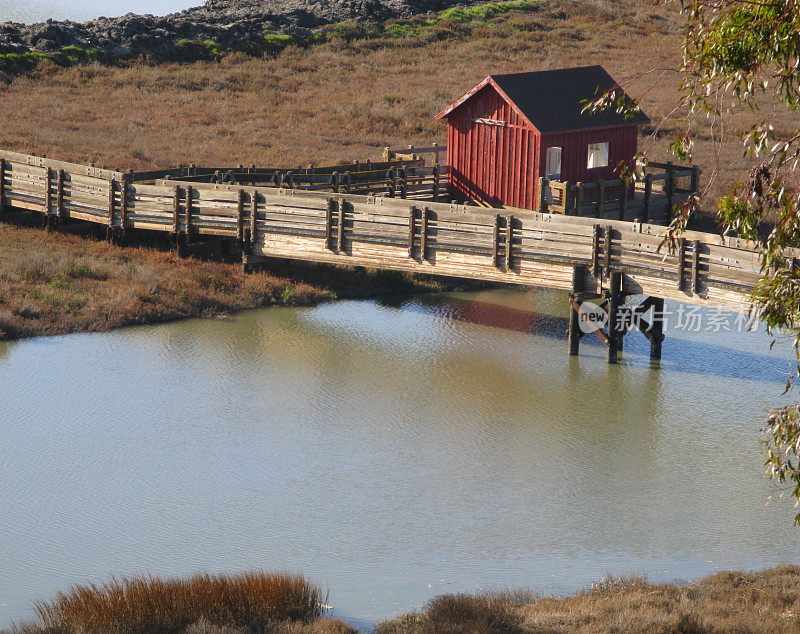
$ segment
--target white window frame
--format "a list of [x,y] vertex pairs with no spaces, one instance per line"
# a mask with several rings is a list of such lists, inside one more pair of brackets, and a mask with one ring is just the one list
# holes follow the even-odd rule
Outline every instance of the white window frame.
[[605,142],[593,143],[588,143],[587,154],[587,169],[595,169],[609,166],[609,142]]
[[[553,147],[548,147],[546,151],[546,157],[545,174],[546,178],[554,180],[561,180],[563,148],[555,146]],[[552,169],[551,168],[555,160],[557,154],[557,171]]]

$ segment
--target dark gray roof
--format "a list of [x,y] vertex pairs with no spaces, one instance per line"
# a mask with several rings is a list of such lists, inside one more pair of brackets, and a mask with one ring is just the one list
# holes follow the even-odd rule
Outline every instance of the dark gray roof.
[[494,81],[541,133],[552,132],[649,122],[649,118],[641,112],[629,119],[616,112],[614,107],[596,114],[581,114],[585,101],[594,99],[618,84],[600,65],[547,71],[495,75],[490,76]]

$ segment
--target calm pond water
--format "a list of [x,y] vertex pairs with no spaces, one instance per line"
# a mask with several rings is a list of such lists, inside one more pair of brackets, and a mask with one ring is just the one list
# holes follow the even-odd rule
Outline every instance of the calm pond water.
[[669,331],[661,370],[650,368],[643,336],[628,336],[622,365],[608,368],[600,345],[587,342],[578,360],[566,357],[564,294],[543,291],[492,291],[395,301],[342,301],[313,308],[255,310],[227,320],[202,320],[0,345],[0,626],[30,616],[33,603],[73,584],[138,572],[164,575],[263,568],[304,572],[328,589],[337,614],[361,623],[417,607],[441,593],[521,584],[543,592],[570,592],[610,573],[644,572],[654,580],[691,579],[714,570],[800,562],[800,533],[791,526],[792,506],[784,501],[764,506],[771,488],[762,476],[757,430],[766,410],[781,402],[784,363],[763,333]]
[[130,13],[164,15],[203,4],[203,0],[83,0],[79,3],[72,0],[21,0],[23,1],[0,0],[0,22],[12,20],[18,22],[31,23],[44,21],[49,18],[60,20],[86,21],[100,16],[113,17]]

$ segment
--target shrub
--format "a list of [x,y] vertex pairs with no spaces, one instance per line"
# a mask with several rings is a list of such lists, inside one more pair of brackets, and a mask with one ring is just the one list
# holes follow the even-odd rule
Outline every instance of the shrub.
[[277,33],[266,33],[264,37],[265,41],[265,52],[275,55],[288,46],[296,44],[296,40],[295,37],[289,34]]
[[182,39],[175,42],[174,55],[176,61],[183,62],[208,61],[215,61],[221,58],[222,51],[218,44],[211,40],[199,41]]
[[84,49],[80,47],[71,45],[62,48],[61,53],[59,57],[61,62],[66,65],[72,65],[91,62],[97,60],[99,56],[99,51]]
[[391,621],[380,623],[375,630],[376,634],[420,634],[457,633],[486,634],[497,632],[513,633],[522,631],[524,617],[516,601],[502,593],[489,593],[475,596],[461,593],[438,596],[428,602],[421,613],[407,615]]
[[0,55],[0,70],[6,73],[13,75],[27,73],[33,70],[42,61],[49,59],[46,54],[37,52],[27,52],[23,53],[8,53]]
[[36,606],[37,622],[26,627],[61,632],[123,632],[127,633],[164,632],[177,632],[201,621],[215,627],[246,628],[251,631],[260,631],[280,622],[309,622],[321,617],[324,597],[319,589],[300,576],[255,572],[235,576],[202,574],[186,578],[164,580],[148,576],[114,579],[102,585],[76,586],[51,602],[39,602]]

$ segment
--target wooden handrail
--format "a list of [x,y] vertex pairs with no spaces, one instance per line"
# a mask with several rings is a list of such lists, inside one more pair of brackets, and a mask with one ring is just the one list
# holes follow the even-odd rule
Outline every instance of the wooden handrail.
[[[662,235],[665,227],[639,222],[603,220],[605,241],[597,240],[597,219],[521,210],[504,211],[505,242],[497,237],[497,210],[427,200],[423,206],[425,257],[409,256],[409,215],[421,202],[387,197],[249,186],[232,183],[189,183],[166,180],[154,185],[119,180],[84,174],[87,167],[61,163],[56,191],[52,168],[5,154],[2,163],[4,205],[66,220],[80,220],[108,226],[111,231],[142,229],[185,235],[206,235],[246,240],[251,254],[347,264],[571,290],[573,267],[582,266],[595,272],[585,290],[599,292],[606,286],[605,272],[623,272],[623,291],[746,311],[754,286],[760,278],[760,254],[745,240],[689,231],[684,234],[685,243],[693,245],[690,284],[685,257],[666,251]],[[408,184],[401,174],[393,173],[391,186],[397,194]],[[330,250],[332,226],[344,216],[347,222],[336,226],[336,250]],[[800,258],[800,249],[786,249],[786,258]],[[565,183],[559,186],[567,199],[571,188]],[[604,249],[601,266],[592,266],[600,260],[598,249]],[[289,181],[304,176],[291,174]]]

